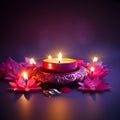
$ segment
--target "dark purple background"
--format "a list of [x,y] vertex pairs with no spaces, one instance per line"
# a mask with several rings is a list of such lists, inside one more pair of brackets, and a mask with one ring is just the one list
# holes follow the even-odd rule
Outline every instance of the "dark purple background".
[[0,23],[1,27],[0,48],[0,62],[5,61],[9,56],[19,62],[24,60],[24,56],[31,56],[35,57],[39,61],[45,58],[49,54],[56,55],[59,51],[63,52],[64,56],[78,59],[91,60],[91,56],[98,55],[102,61],[103,60],[105,64],[107,64],[110,70],[110,74],[107,76],[107,80],[112,88],[112,91],[101,94],[98,93],[92,94],[89,93],[85,94],[74,89],[70,94],[64,94],[60,96],[54,97],[50,99],[44,96],[39,92],[35,94],[30,94],[30,99],[27,101],[25,100],[23,95],[12,93],[6,91],[8,84],[0,81],[0,114],[1,120],[56,120],[114,120],[120,120],[120,79],[119,75],[120,59],[120,20],[120,2],[114,0],[109,2],[105,1],[96,2],[95,0],[91,1],[87,0],[77,1],[68,0],[63,2],[64,1],[52,1],[44,0],[24,2],[20,0],[17,0],[17,2],[5,1],[1,3],[1,18]]

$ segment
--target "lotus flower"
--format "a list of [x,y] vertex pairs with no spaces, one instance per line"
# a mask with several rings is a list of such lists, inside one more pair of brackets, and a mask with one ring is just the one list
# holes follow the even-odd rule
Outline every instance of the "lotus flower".
[[88,77],[86,78],[85,78],[84,82],[79,82],[77,83],[81,86],[77,89],[84,91],[97,91],[101,92],[106,90],[110,90],[111,88],[107,86],[109,84],[105,82],[103,82],[103,80],[98,77],[93,79],[91,79]]
[[[105,77],[109,72],[109,71],[106,67],[106,66],[101,63],[103,62],[97,62],[93,63],[87,63],[87,67],[89,71],[89,76],[90,78],[101,77]],[[91,71],[91,67],[94,67],[94,71],[92,73]]]
[[11,86],[12,87],[7,89],[14,91],[23,91],[27,92],[32,91],[37,91],[42,89],[40,86],[39,88],[40,82],[38,83],[32,78],[31,78],[27,81],[27,85],[26,83],[23,79],[23,78],[20,77],[19,79],[14,81],[15,82],[9,82],[9,83]]
[[11,80],[11,81],[18,78],[19,74],[23,69],[24,67],[20,64],[16,62],[11,58],[8,58],[6,62],[7,63],[2,63],[0,66],[0,77],[2,77],[7,80]]

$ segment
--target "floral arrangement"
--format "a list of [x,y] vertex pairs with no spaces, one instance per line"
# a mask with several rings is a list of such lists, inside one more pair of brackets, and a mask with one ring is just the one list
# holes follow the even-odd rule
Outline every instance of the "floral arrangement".
[[[89,62],[85,62],[82,60],[78,60],[78,69],[72,72],[68,73],[50,73],[43,70],[41,62],[37,63],[36,63],[34,59],[32,58],[25,57],[25,62],[18,63],[11,58],[8,58],[6,62],[7,63],[4,63],[0,64],[0,77],[7,81],[11,87],[7,89],[13,91],[18,91],[29,92],[29,91],[33,92],[38,91],[42,91],[43,94],[47,96],[51,96],[56,95],[63,93],[69,93],[71,90],[71,88],[64,85],[71,83],[75,83],[79,86],[78,89],[79,90],[85,92],[91,91],[98,92],[102,92],[107,90],[111,90],[111,89],[105,81],[105,76],[108,75],[109,71],[105,65],[101,62],[96,61],[91,63]],[[48,82],[57,84],[61,84],[62,87],[59,90],[55,88],[50,88],[48,85],[48,88],[44,88],[43,85],[43,84]]]

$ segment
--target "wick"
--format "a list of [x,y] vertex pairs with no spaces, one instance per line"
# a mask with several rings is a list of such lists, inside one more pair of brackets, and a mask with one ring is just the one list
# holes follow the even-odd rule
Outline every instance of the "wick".
[[60,61],[59,62],[60,64]]
[[26,80],[26,84],[27,86],[27,82]]
[[93,74],[93,71],[91,71],[91,74]]
[[25,82],[27,86],[27,79],[24,80]]

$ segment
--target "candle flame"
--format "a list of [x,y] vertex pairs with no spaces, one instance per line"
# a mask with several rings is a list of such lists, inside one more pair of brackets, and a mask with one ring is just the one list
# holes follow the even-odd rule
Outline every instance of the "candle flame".
[[27,72],[23,72],[22,75],[24,80],[28,80],[28,76]]
[[93,67],[90,68],[91,72],[94,72],[95,68]]
[[62,60],[62,54],[63,53],[59,52],[58,57],[59,62],[63,61]]
[[52,59],[52,56],[50,55],[49,54],[48,59]]
[[34,58],[30,58],[30,64],[36,64],[36,60],[35,62]]
[[97,56],[96,58],[95,56],[93,59],[93,62],[97,62],[98,60]]

